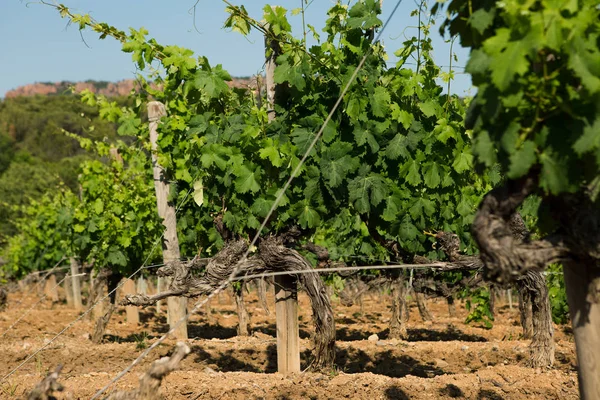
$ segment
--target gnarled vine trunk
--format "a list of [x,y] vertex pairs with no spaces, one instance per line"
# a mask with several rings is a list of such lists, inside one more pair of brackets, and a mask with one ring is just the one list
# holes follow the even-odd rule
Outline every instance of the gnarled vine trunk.
[[249,322],[250,318],[244,302],[244,294],[245,284],[243,281],[238,287],[237,284],[234,288],[234,293],[238,318],[239,322],[238,323],[237,332],[238,336],[249,336]]
[[406,300],[406,290],[404,278],[402,274],[401,274],[393,280],[391,285],[392,305],[392,314],[389,326],[389,339],[407,339],[407,324],[409,317],[409,313]]
[[[317,272],[299,274],[298,280],[310,298],[315,328],[313,359],[309,368],[314,370],[329,371],[333,370],[335,359],[335,322],[331,305],[325,286]],[[268,268],[274,270],[311,270],[312,268],[306,259],[294,249],[285,247],[280,239],[276,237],[268,237],[262,241],[259,247],[260,257]]]
[[581,399],[588,400],[600,398],[600,290],[600,263],[589,259],[584,262],[571,262],[564,266],[564,277],[569,306],[571,320],[575,337],[578,366],[578,376]]
[[[534,169],[526,176],[516,180],[509,180],[486,195],[480,205],[473,224],[474,237],[478,244],[488,279],[506,283],[520,278],[528,271],[541,271],[551,263],[563,263],[566,267],[565,280],[579,360],[580,392],[583,398],[595,398],[600,396],[600,382],[598,366],[600,362],[600,319],[597,315],[600,299],[594,279],[600,275],[600,209],[586,191],[558,196],[546,196],[543,201],[547,213],[554,221],[557,227],[553,233],[538,240],[522,239],[512,234],[512,221],[517,209],[529,195],[536,193],[539,187],[539,171]],[[537,311],[544,312],[546,306],[532,298],[532,314]],[[534,335],[536,335],[536,316],[532,315]]]
[[[267,237],[260,242],[258,254],[247,259],[238,265],[249,245],[243,240],[235,240],[227,242],[223,248],[208,262],[204,275],[197,277],[190,273],[195,263],[186,264],[179,262],[173,262],[158,270],[160,274],[174,276],[168,291],[152,296],[140,294],[126,296],[121,304],[143,306],[154,305],[158,300],[171,296],[197,297],[210,294],[220,286],[222,282],[226,280],[237,266],[239,269],[238,276],[257,274],[276,271],[292,271],[307,270],[312,271],[312,267],[304,257],[295,250],[284,246],[282,237]],[[311,302],[315,329],[313,359],[310,365],[310,369],[329,371],[333,369],[335,358],[335,323],[332,309],[325,285],[316,272],[299,274],[298,279],[302,287],[307,293]]]
[[[545,276],[540,271],[527,271],[523,276],[517,279],[516,283],[523,295],[524,304],[518,307],[523,308],[522,318],[525,318],[521,321],[524,331],[524,336],[531,323],[531,330],[530,357],[529,362],[532,367],[548,367],[553,365],[554,361],[554,342],[553,340],[554,332],[551,309]],[[513,238],[522,241],[527,239],[529,232],[520,214],[514,212],[509,221],[509,227]],[[529,319],[528,311],[530,314],[530,321]]]
[[447,296],[446,299],[448,307],[448,311],[449,317],[454,318],[456,317],[456,309],[455,305],[454,298],[453,296]]
[[270,315],[270,311],[268,306],[267,297],[267,280],[262,278],[257,281],[257,290],[259,301],[259,303],[267,315]]
[[416,292],[415,293],[415,298],[417,305],[419,313],[423,321],[431,321],[434,319],[433,318],[425,302],[425,297],[422,293]]
[[554,361],[554,343],[553,338],[554,328],[552,322],[552,317],[551,308],[548,295],[548,289],[546,284],[546,280],[543,274],[539,272],[530,271],[523,278],[530,293],[532,312],[532,340],[530,344],[530,362],[532,367],[548,367],[553,365]]
[[92,342],[99,345],[103,340],[106,329],[111,317],[115,310],[116,306],[116,289],[123,275],[114,272],[107,268],[98,275],[103,276],[108,289],[110,302],[108,308],[103,315],[102,315],[96,320],[94,332],[92,333],[91,338]]
[[525,285],[519,281],[517,281],[517,287],[519,299],[519,306],[520,320],[523,331],[522,335],[524,339],[530,339],[533,334],[532,309],[530,293]]

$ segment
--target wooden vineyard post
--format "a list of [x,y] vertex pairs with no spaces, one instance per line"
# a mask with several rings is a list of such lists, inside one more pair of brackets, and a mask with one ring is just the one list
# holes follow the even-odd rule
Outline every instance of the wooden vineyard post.
[[[298,323],[297,278],[291,275],[275,276],[276,325],[277,339],[277,364],[279,373],[291,373],[300,372],[299,327]],[[266,91],[268,107],[268,117],[269,123],[276,118],[275,106],[281,87],[274,82],[274,73],[276,65],[276,59],[280,52],[280,48],[277,40],[265,35],[266,63]]]
[[576,262],[572,262],[563,267],[565,285],[576,346],[578,370],[579,390],[582,400],[600,399],[600,351],[598,351],[600,344],[600,300],[597,295],[600,291],[600,270],[595,266]]
[[59,298],[57,289],[57,285],[56,276],[53,274],[51,274],[46,281],[45,290],[46,295],[51,299],[53,303],[58,302]]
[[74,306],[73,291],[72,286],[72,282],[69,275],[67,275],[64,280],[63,285],[64,290],[65,292],[65,296],[67,304],[68,307],[73,308]]
[[136,285],[136,289],[137,293],[146,294],[147,294],[148,291],[148,287],[146,279],[142,276],[140,276],[137,281]]
[[[159,165],[157,155],[157,147],[158,134],[157,129],[160,118],[167,115],[164,104],[156,101],[148,102],[148,112],[150,139],[152,148],[152,156],[153,172],[157,203],[159,217],[163,220],[163,224],[165,228],[163,239],[163,262],[167,264],[175,261],[179,261],[180,257],[179,245],[176,228],[176,211],[173,205],[168,203],[168,196],[170,189],[170,185],[164,178],[164,169]],[[169,324],[171,328],[187,314],[187,299],[180,297],[169,297],[167,301]],[[184,321],[174,330],[173,334],[176,339],[183,340],[188,339],[187,329],[187,325]],[[170,281],[166,279],[165,286],[169,287]]]
[[[162,277],[158,277],[157,279],[156,292],[157,294],[163,291],[164,291],[165,287],[164,282],[164,278]],[[162,307],[163,303],[161,299],[156,302],[156,311],[159,315],[162,311]]]
[[83,306],[81,294],[81,286],[79,274],[79,267],[76,259],[71,257],[70,261],[70,265],[71,277],[67,278],[67,280],[71,280],[71,284],[73,296],[73,305],[76,310],[82,310]]
[[[139,324],[139,312],[137,306],[126,306],[126,320],[128,324]],[[123,295],[132,294],[136,294],[136,287],[135,282],[131,279],[126,279],[123,288]]]
[[278,372],[283,373],[287,373],[300,372],[299,330],[298,319],[297,296],[297,281],[295,277],[289,275],[275,277],[276,326],[277,340],[277,358]]

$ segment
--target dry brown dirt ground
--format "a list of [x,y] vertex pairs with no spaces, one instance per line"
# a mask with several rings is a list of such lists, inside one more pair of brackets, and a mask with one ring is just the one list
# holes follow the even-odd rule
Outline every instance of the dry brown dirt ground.
[[[422,323],[415,304],[411,304],[408,341],[387,340],[387,325],[390,315],[391,297],[381,294],[365,295],[361,314],[360,306],[345,307],[333,299],[337,333],[337,372],[329,374],[306,373],[284,376],[276,373],[276,351],[274,301],[271,293],[268,298],[270,315],[261,308],[253,291],[247,296],[246,303],[251,316],[252,337],[237,337],[235,306],[227,292],[212,301],[210,315],[205,308],[201,314],[192,316],[188,324],[191,352],[181,364],[181,369],[168,375],[161,387],[166,399],[436,399],[578,399],[575,350],[572,335],[568,326],[555,326],[556,361],[554,368],[538,370],[527,368],[528,341],[521,340],[517,306],[498,305],[494,327],[490,331],[480,326],[463,324],[467,311],[458,303],[456,318],[449,318],[445,301],[431,299],[426,302],[435,319],[433,323]],[[55,303],[46,300],[37,305],[12,329],[5,331],[40,299],[33,288],[23,292],[11,292],[7,309],[0,313],[0,335],[0,399],[20,399],[57,364],[65,365],[59,380],[66,388],[57,399],[89,399],[137,357],[145,346],[150,345],[167,330],[166,317],[152,309],[142,309],[140,326],[128,325],[123,308],[110,321],[104,343],[96,346],[88,339],[93,325],[87,316],[75,323],[45,349],[23,364],[29,356],[53,338],[81,314],[61,302]],[[136,387],[139,377],[153,361],[172,352],[175,341],[167,340],[110,389],[130,390]],[[301,294],[299,308],[302,361],[305,365],[310,355],[312,322],[308,299]],[[371,334],[377,334],[381,340],[367,340]]]

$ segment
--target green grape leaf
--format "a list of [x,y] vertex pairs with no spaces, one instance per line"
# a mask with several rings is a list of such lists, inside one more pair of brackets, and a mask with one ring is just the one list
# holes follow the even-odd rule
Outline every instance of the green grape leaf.
[[510,156],[510,166],[507,175],[509,178],[514,179],[518,178],[526,174],[534,163],[537,161],[536,150],[536,146],[534,142],[527,140],[523,144],[519,149]]
[[115,246],[111,246],[109,249],[106,259],[106,261],[110,266],[110,264],[123,267],[127,266],[127,259],[123,252]]
[[253,171],[247,162],[241,165],[236,167],[234,165],[234,172],[237,177],[235,180],[235,187],[237,191],[243,194],[249,192],[255,193],[259,191],[261,187],[259,183],[260,179],[260,168],[257,168]]
[[438,164],[434,162],[429,162],[424,165],[423,172],[423,176],[424,182],[427,186],[431,188],[435,188],[439,186],[441,182],[440,172]]
[[458,155],[454,161],[452,166],[456,172],[461,173],[471,169],[473,166],[473,156],[468,148],[464,148]]
[[596,117],[592,125],[586,125],[583,130],[583,133],[577,140],[573,145],[573,149],[580,155],[594,150],[600,148],[600,117]]
[[473,12],[469,18],[468,23],[481,34],[489,27],[492,25],[495,15],[495,10],[496,9],[492,8],[488,11],[480,8]]
[[420,184],[422,180],[420,172],[419,163],[415,160],[409,160],[405,165],[404,169],[408,170],[405,178],[406,178],[407,183],[412,184],[410,185],[416,186]]
[[383,87],[379,86],[374,89],[373,94],[371,98],[371,110],[374,116],[379,117],[385,117],[389,110],[390,106],[391,98],[389,92]]
[[414,240],[419,233],[418,229],[414,226],[413,222],[407,213],[402,220],[400,224],[398,233],[401,240],[406,241]]
[[496,35],[489,38],[484,42],[483,48],[492,58],[490,62],[493,66],[491,77],[493,84],[501,91],[505,91],[513,80],[516,75],[522,75],[529,70],[529,62],[527,59],[531,46],[528,40],[523,39],[515,41],[510,41],[510,30],[506,28],[501,28],[496,31]]

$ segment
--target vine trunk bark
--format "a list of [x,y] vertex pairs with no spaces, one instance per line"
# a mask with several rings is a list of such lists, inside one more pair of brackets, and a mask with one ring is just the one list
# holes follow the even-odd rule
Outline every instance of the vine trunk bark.
[[[325,286],[317,272],[299,274],[298,280],[310,298],[315,328],[313,340],[315,347],[313,353],[313,359],[310,366],[311,370],[324,371],[333,371],[335,359],[335,322],[331,305]],[[270,237],[263,240],[259,246],[260,257],[269,269],[280,270],[312,270],[311,266],[305,258],[295,250],[284,246],[280,238]]]
[[542,273],[530,271],[525,276],[530,293],[532,312],[532,323],[533,331],[532,340],[530,344],[530,362],[532,367],[549,367],[553,365],[554,361],[554,345],[553,336],[554,330],[552,322],[552,316],[545,277]]
[[427,307],[425,300],[425,296],[421,293],[417,292],[415,292],[415,297],[418,309],[418,310],[423,321],[433,321],[433,318],[430,312]]
[[244,300],[244,295],[245,283],[242,282],[239,286],[234,286],[234,291],[236,306],[238,317],[238,323],[237,332],[238,336],[249,336],[249,322],[250,318],[245,305]]
[[580,263],[572,262],[564,267],[564,276],[571,319],[575,338],[578,364],[578,373],[579,387],[582,400],[600,399],[600,353],[597,349],[600,349],[600,264],[591,260],[586,263]]
[[96,320],[94,332],[91,337],[92,342],[96,344],[102,343],[107,326],[116,307],[116,290],[119,283],[122,278],[122,275],[112,272],[109,268],[99,274],[104,277],[108,290],[110,304],[105,313]]
[[406,291],[404,282],[404,278],[401,274],[393,280],[391,288],[392,288],[392,315],[389,327],[389,339],[407,339],[407,325],[409,314],[406,299]]
[[447,297],[446,298],[446,302],[447,301],[449,317],[454,318],[456,317],[456,309],[455,305],[454,298],[453,296],[449,296]]
[[521,325],[523,330],[523,334],[522,335],[524,339],[528,339],[532,338],[533,334],[532,309],[530,293],[524,283],[522,283],[520,279],[518,282],[517,280],[517,285],[519,300],[519,308]]

